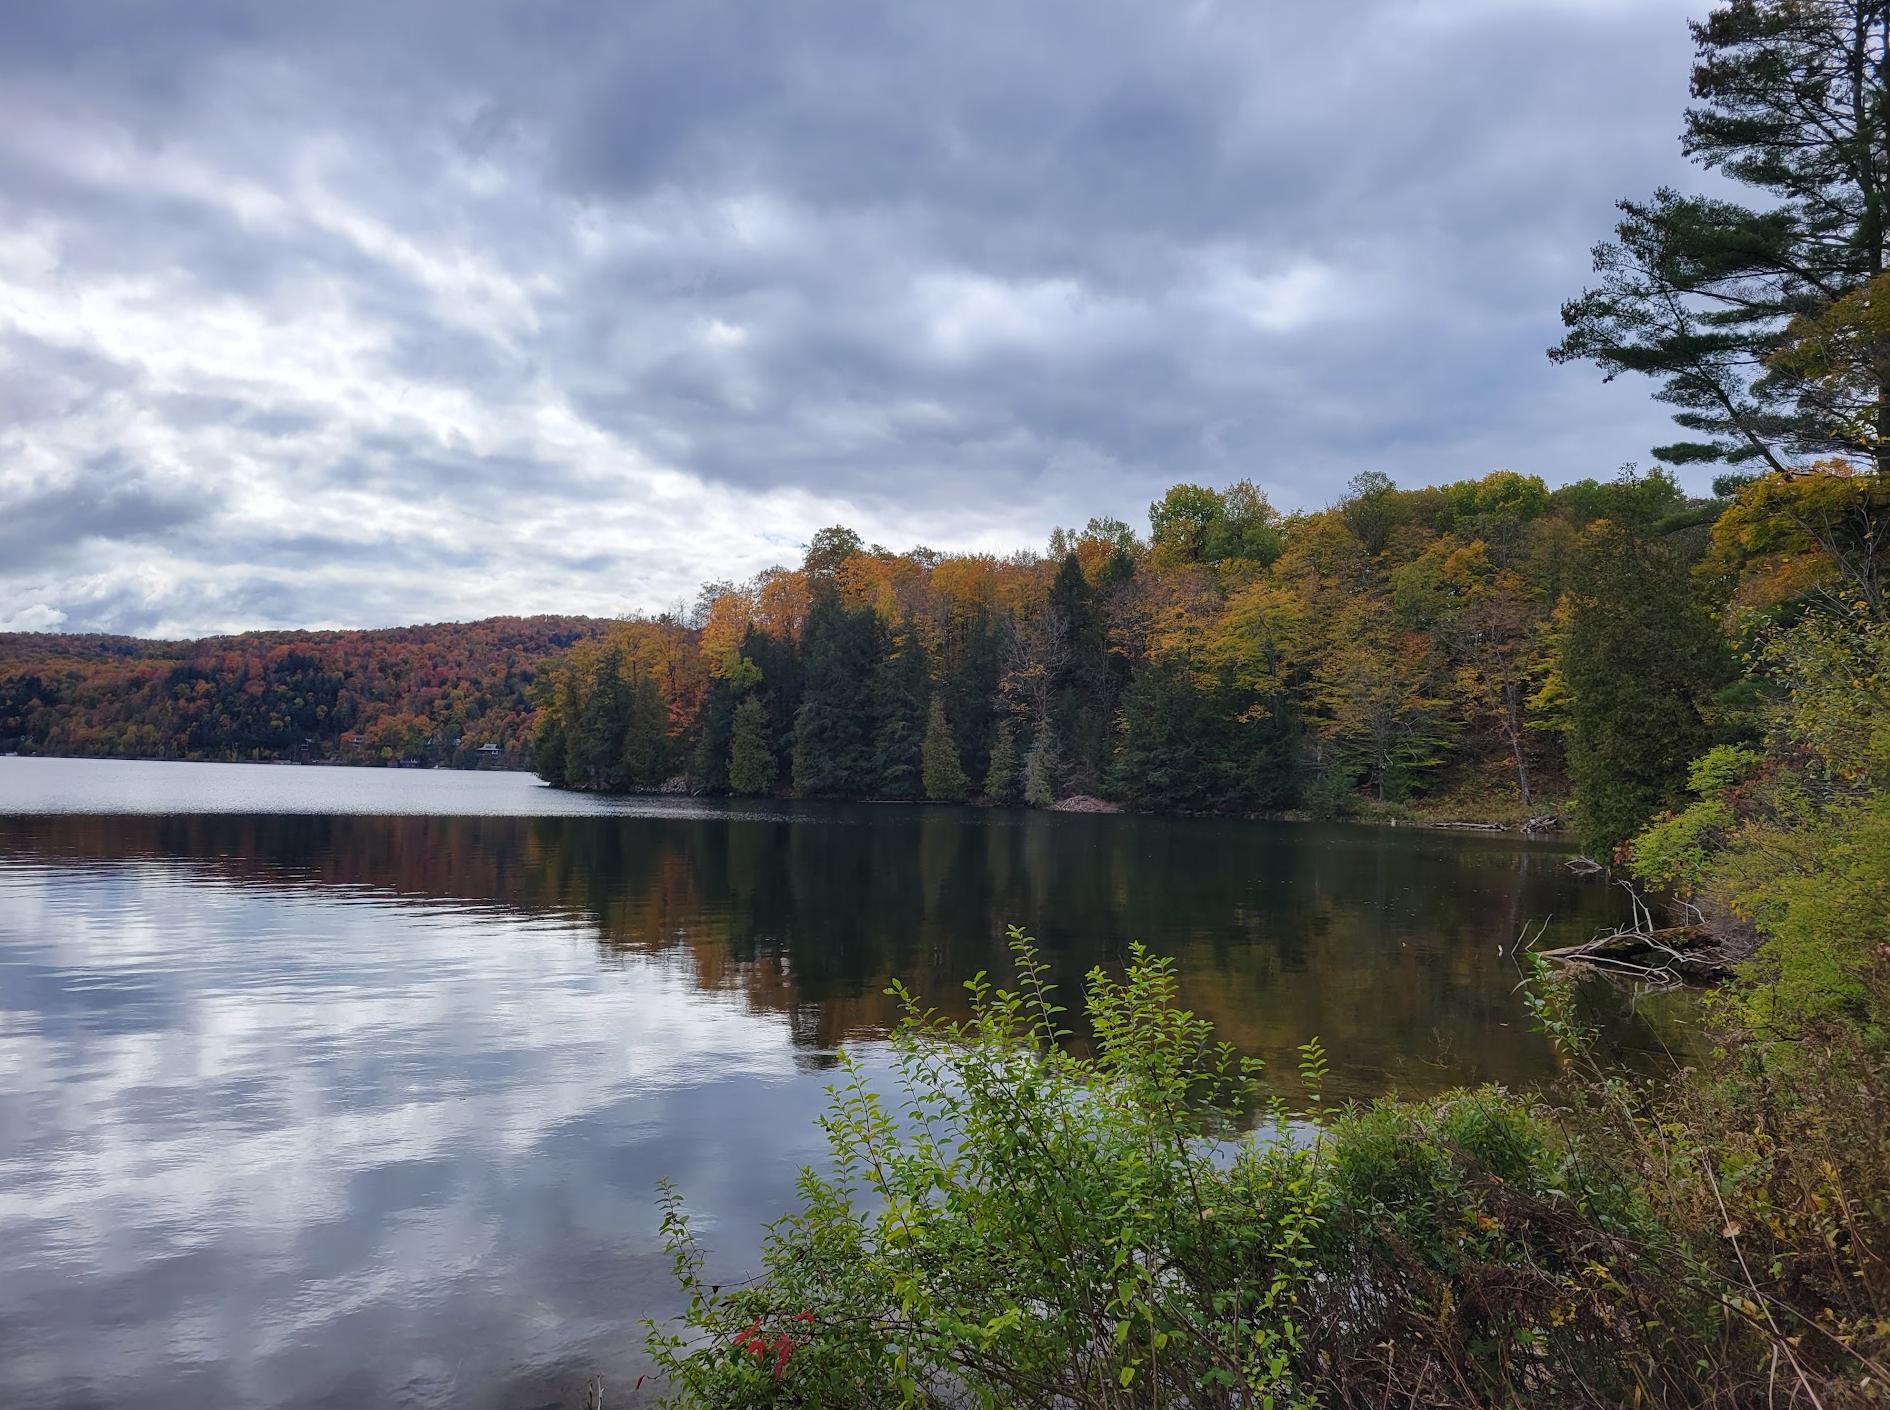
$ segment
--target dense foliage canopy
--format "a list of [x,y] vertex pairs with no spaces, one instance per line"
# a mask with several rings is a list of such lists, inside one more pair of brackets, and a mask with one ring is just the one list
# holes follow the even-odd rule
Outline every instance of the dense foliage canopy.
[[[1634,474],[1551,489],[1533,476],[1504,472],[1440,487],[1402,492],[1385,476],[1360,475],[1331,509],[1283,516],[1252,486],[1178,485],[1151,507],[1148,538],[1111,519],[1054,534],[1049,553],[992,557],[870,547],[843,527],[821,532],[800,567],[772,569],[745,585],[711,584],[690,616],[635,621],[577,647],[543,688],[536,765],[550,781],[581,788],[651,787],[679,775],[696,791],[783,791],[805,796],[1051,801],[1086,794],[1157,809],[1341,811],[1437,807],[1502,819],[1555,810],[1571,761],[1598,761],[1580,778],[1597,799],[1627,777],[1634,787],[1617,806],[1592,811],[1597,844],[1612,845],[1683,794],[1687,761],[1730,727],[1712,698],[1733,669],[1712,614],[1723,576],[1696,574],[1719,502],[1689,501],[1669,477]],[[631,710],[633,680],[661,692],[667,711]],[[741,744],[754,766],[731,772],[735,720],[749,701]],[[636,748],[640,769],[585,763]]]

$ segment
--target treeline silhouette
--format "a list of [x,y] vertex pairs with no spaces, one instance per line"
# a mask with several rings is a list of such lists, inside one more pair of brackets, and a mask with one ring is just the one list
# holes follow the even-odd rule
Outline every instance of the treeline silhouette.
[[191,641],[166,642],[107,635],[0,634],[0,750],[54,754],[223,760],[304,758],[368,762],[474,763],[496,755],[517,767],[533,723],[530,686],[549,661],[610,625],[594,618],[538,616],[360,631],[257,632]]

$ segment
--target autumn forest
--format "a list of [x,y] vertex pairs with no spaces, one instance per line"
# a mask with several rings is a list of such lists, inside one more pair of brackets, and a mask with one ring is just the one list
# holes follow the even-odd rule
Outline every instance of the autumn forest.
[[1411,491],[1361,473],[1327,510],[1281,514],[1254,485],[1174,487],[1150,507],[1146,534],[1108,517],[1054,534],[1046,552],[998,556],[887,551],[838,526],[816,535],[800,564],[705,587],[691,610],[618,622],[537,617],[375,632],[258,633],[188,644],[26,634],[6,640],[0,687],[0,745],[29,752],[530,766],[565,788],[1091,806],[1519,821],[1567,815],[1573,798],[1585,841],[1612,846],[1683,795],[1688,762],[1711,746],[1751,737],[1756,724],[1728,613],[1801,598],[1822,561],[1801,529],[1805,507],[1838,515],[1871,481],[1837,476],[1733,482],[1721,498],[1690,499],[1664,471],[1549,487],[1515,472]]

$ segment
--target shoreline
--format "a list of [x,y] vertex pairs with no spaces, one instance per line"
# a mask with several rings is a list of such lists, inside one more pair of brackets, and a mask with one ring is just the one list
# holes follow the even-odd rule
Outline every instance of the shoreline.
[[[787,793],[754,795],[692,792],[675,780],[654,788],[603,790],[540,783],[555,793],[598,798],[679,798],[782,803],[885,804],[955,807],[1082,816],[1170,817],[1293,823],[1325,822],[1438,832],[1479,833],[1548,842],[1569,840],[1562,805],[1537,816],[1553,819],[1551,828],[1530,828],[1531,819],[1520,823],[1448,808],[1431,815],[1372,809],[1323,818],[1306,809],[1254,810],[1213,810],[1148,807],[1083,795],[1069,795],[1047,808],[972,798],[957,801],[859,796],[818,796]],[[309,759],[270,758],[250,759],[133,755],[16,752],[0,754],[0,758],[128,764],[187,764],[231,766],[322,768],[371,771],[520,775],[539,780],[533,769],[475,764],[425,764],[331,758]]]

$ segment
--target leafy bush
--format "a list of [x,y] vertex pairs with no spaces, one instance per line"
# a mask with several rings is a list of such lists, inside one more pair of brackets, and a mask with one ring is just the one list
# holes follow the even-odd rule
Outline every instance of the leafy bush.
[[1090,974],[1090,1054],[1073,1052],[1032,942],[1013,929],[1017,988],[972,981],[973,1017],[946,1024],[900,989],[908,1017],[893,1043],[897,1092],[882,1096],[848,1060],[825,1119],[832,1170],[802,1174],[802,1208],[772,1226],[759,1280],[731,1288],[711,1284],[679,1195],[667,1190],[665,1228],[690,1305],[678,1324],[650,1327],[650,1346],[679,1406],[1215,1406],[1770,1404],[1774,1394],[1815,1404],[1867,1403],[1890,1341],[1890,1091],[1878,1060],[1840,1031],[1781,1065],[1744,1041],[1719,1080],[1674,1073],[1659,1090],[1583,1068],[1589,1044],[1558,987],[1545,983],[1539,1012],[1574,1064],[1554,1102],[1488,1089],[1332,1112],[1319,1102],[1326,1061],[1316,1042],[1301,1049],[1311,1109],[1294,1117],[1272,1102],[1257,1133],[1241,1134],[1259,1073],[1177,1005],[1173,965],[1137,947],[1123,980]]
[[1890,765],[1890,622],[1854,617],[1813,616],[1767,635],[1757,651],[1771,691],[1765,754],[1741,748],[1717,747],[1693,762],[1688,779],[1698,801],[1647,826],[1631,844],[1633,870],[1642,880],[1698,902],[1713,921],[1748,924],[1761,939],[1757,964],[1745,976],[1750,1011],[1773,1035],[1790,1034],[1802,1023],[1839,1019],[1880,1035],[1890,1022],[1872,978],[1890,952]]
[[894,1043],[899,1094],[890,1104],[847,1059],[826,1120],[833,1173],[802,1175],[803,1210],[774,1226],[765,1251],[766,1277],[755,1286],[723,1291],[703,1284],[701,1255],[673,1195],[665,1221],[691,1302],[686,1333],[653,1331],[652,1348],[688,1404],[1137,1404],[1157,1395],[1167,1404],[1303,1403],[1296,1311],[1312,1274],[1310,1246],[1325,1194],[1307,1152],[1290,1144],[1222,1146],[1250,1101],[1257,1064],[1214,1042],[1207,1023],[1176,1007],[1173,962],[1138,951],[1123,983],[1092,973],[1088,1001],[1095,1056],[1073,1055],[1036,951],[1014,931],[1018,988],[972,980],[972,1018],[947,1024],[899,990],[908,1017]]
[[1890,955],[1890,793],[1829,809],[1810,824],[1795,828],[1753,829],[1719,864],[1734,904],[1767,937],[1747,982],[1754,1013],[1773,1031],[1792,1034],[1804,1022],[1840,1016],[1859,1025],[1876,1041],[1883,1041],[1890,1014],[1880,977]]
[[1632,872],[1643,881],[1688,898],[1707,880],[1713,861],[1726,845],[1739,822],[1727,793],[1745,783],[1762,763],[1757,751],[1721,744],[1694,761],[1688,772],[1689,787],[1698,801],[1651,824],[1634,839],[1631,849]]

